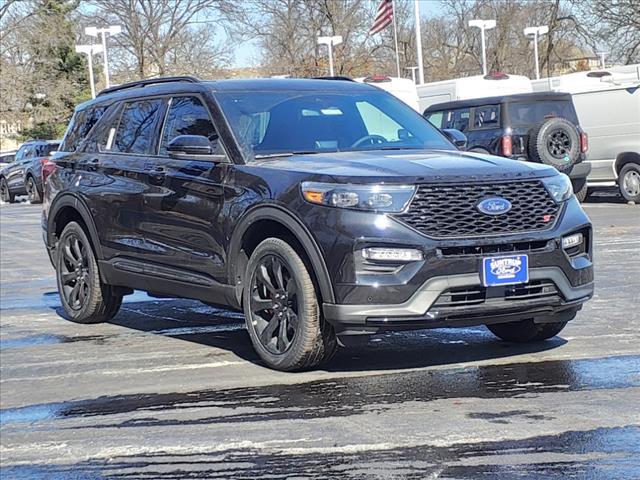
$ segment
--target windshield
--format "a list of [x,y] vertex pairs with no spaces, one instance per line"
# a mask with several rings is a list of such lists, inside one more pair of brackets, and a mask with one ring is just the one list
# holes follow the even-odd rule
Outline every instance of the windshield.
[[509,104],[509,113],[512,125],[530,125],[538,123],[542,121],[546,118],[557,117],[562,117],[577,125],[578,121],[573,104],[570,100],[562,101],[557,101],[537,101]]
[[456,149],[440,133],[415,111],[389,94],[381,91],[340,93],[332,92],[302,92],[298,91],[278,92],[253,91],[249,92],[222,92],[217,95],[223,110],[248,160],[280,154],[397,149]]

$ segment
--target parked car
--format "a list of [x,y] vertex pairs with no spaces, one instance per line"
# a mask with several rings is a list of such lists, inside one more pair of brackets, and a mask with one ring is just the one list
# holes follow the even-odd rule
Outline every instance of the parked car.
[[6,151],[0,152],[0,168],[1,168],[14,161],[16,152],[16,150],[9,150],[11,151]]
[[574,191],[579,200],[583,202],[587,194],[587,177],[591,168],[589,163],[584,162],[588,145],[587,135],[581,127],[570,95],[552,92],[519,94],[477,99],[464,100],[433,105],[424,110],[425,117],[437,128],[461,130],[467,137],[467,149],[474,152],[504,156],[513,159],[548,164],[571,177]]
[[567,92],[571,93],[580,122],[589,134],[589,151],[586,159],[592,168],[587,183],[589,191],[604,187],[618,187],[623,199],[640,204],[640,65],[629,65],[601,71],[575,73],[532,82],[534,89],[540,91],[549,90]]
[[43,192],[43,178],[42,173],[43,165],[47,163],[52,152],[58,149],[60,141],[38,140],[30,140],[22,145],[16,153],[13,161],[0,170],[0,197],[2,201],[10,203],[15,201],[15,195],[27,195],[30,203],[40,203]]
[[56,166],[46,183],[43,217],[44,239],[54,265],[63,309],[68,319],[82,323],[104,322],[116,315],[124,296],[139,288],[155,296],[186,297],[244,312],[249,336],[261,359],[273,369],[296,370],[316,367],[331,357],[339,341],[346,345],[355,336],[396,329],[448,327],[484,324],[501,339],[519,342],[541,341],[559,333],[593,294],[592,225],[574,196],[567,176],[548,166],[459,151],[417,112],[388,93],[366,84],[340,80],[268,79],[209,81],[181,77],[146,80],[110,88],[78,107],[55,159]]
[[473,99],[532,92],[531,80],[527,76],[511,75],[500,72],[494,72],[487,75],[480,75],[420,84],[416,86],[419,99],[419,111],[423,111],[431,105],[453,101]]

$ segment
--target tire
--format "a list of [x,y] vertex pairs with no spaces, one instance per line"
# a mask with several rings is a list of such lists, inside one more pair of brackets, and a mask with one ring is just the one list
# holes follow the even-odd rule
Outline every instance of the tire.
[[479,147],[475,147],[467,151],[471,152],[489,155],[491,153],[485,149]]
[[41,196],[36,184],[35,180],[33,176],[29,175],[26,180],[25,186],[30,203],[35,204],[41,203]]
[[640,165],[635,163],[626,163],[623,167],[620,172],[618,180],[621,196],[628,202],[640,203]]
[[576,181],[576,187],[574,187],[574,192],[576,197],[581,204],[588,198],[589,190],[587,186],[587,182],[586,178],[581,180]]
[[503,340],[511,342],[522,343],[527,343],[545,340],[555,336],[567,325],[567,322],[547,323],[536,323],[531,319],[528,319],[520,321],[485,325],[494,335]]
[[15,194],[11,192],[9,188],[5,178],[0,178],[0,198],[3,202],[10,203],[14,203],[15,199]]
[[116,315],[122,303],[122,296],[113,293],[112,287],[101,282],[96,258],[87,235],[78,223],[70,222],[65,227],[59,239],[55,258],[57,283],[61,301],[67,319],[78,323],[89,324],[106,322]]
[[330,360],[337,348],[336,337],[332,327],[322,318],[318,296],[307,266],[294,249],[285,241],[275,238],[268,238],[257,246],[248,262],[244,282],[243,305],[247,328],[254,348],[262,360],[271,368],[283,371],[295,371],[312,369]]
[[578,162],[580,154],[580,138],[576,127],[566,119],[558,117],[548,119],[533,127],[529,134],[528,150],[530,160],[552,166],[562,172],[568,171],[572,166]]

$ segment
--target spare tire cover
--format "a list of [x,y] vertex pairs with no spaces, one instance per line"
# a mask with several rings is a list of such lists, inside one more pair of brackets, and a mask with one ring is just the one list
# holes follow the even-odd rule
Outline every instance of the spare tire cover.
[[550,165],[561,171],[567,171],[578,162],[580,154],[580,138],[576,127],[569,121],[563,118],[555,117],[546,120],[532,128],[529,135],[529,156],[530,160]]

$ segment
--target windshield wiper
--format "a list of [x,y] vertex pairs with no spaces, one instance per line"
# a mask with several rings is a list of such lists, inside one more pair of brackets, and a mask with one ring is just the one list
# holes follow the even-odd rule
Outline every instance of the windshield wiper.
[[292,152],[283,152],[267,154],[259,154],[254,156],[255,159],[275,158],[280,157],[289,157],[295,155],[309,155],[321,153],[318,151],[294,151]]
[[425,147],[411,146],[381,146],[380,148],[379,146],[379,150],[421,150],[425,149]]

